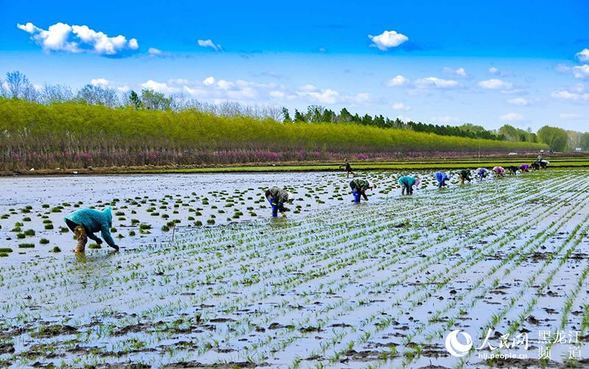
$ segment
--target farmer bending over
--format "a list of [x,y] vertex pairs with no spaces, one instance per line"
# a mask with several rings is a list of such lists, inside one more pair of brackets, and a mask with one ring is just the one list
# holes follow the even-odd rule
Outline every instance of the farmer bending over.
[[102,236],[108,245],[117,251],[120,248],[116,245],[111,236],[110,229],[112,226],[112,217],[111,208],[107,207],[102,211],[91,209],[81,209],[74,212],[65,217],[65,222],[68,227],[75,235],[75,237],[78,242],[74,251],[77,253],[84,253],[88,237],[100,245],[103,241],[101,239],[94,235],[94,233],[100,231]]
[[272,213],[273,217],[276,217],[278,211],[283,213],[289,210],[283,205],[289,201],[289,195],[286,189],[280,189],[274,186],[269,189],[265,191],[265,196],[272,206]]
[[364,201],[369,201],[366,194],[366,190],[371,189],[373,188],[367,180],[361,179],[353,179],[349,184],[351,189],[354,196],[354,202],[359,203],[360,201],[360,196],[361,196],[366,200]]
[[447,173],[443,172],[436,172],[435,174],[435,178],[438,183],[438,188],[440,189],[443,187],[447,186],[446,181],[448,181],[450,179]]
[[413,193],[413,186],[418,187],[420,183],[419,177],[406,175],[399,178],[398,181],[402,188],[402,195],[412,195]]
[[526,164],[521,164],[519,168],[521,172],[529,172],[530,165]]
[[496,176],[500,177],[504,177],[505,173],[505,169],[503,167],[499,166],[495,166],[494,168],[493,166],[493,172],[494,172]]
[[470,170],[464,169],[459,172],[459,175],[461,183],[462,184],[464,184],[466,180],[467,181],[470,183],[472,179]]
[[486,168],[478,168],[476,171],[477,174],[475,175],[480,179],[478,180],[482,180],[485,178],[489,175],[489,170]]

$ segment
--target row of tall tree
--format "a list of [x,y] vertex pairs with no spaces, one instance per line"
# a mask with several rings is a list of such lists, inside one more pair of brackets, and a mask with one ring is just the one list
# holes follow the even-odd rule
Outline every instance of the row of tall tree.
[[488,130],[481,126],[469,123],[458,126],[433,124],[411,121],[403,121],[398,118],[392,119],[379,115],[372,116],[368,114],[360,115],[356,113],[352,114],[347,108],[342,108],[339,112],[317,105],[309,105],[306,111],[295,110],[293,117],[287,108],[278,109],[273,107],[245,106],[237,103],[211,104],[205,103],[179,95],[166,96],[162,93],[143,88],[139,93],[133,91],[122,93],[106,86],[87,84],[76,92],[66,85],[46,85],[36,88],[23,73],[16,71],[7,73],[5,79],[0,81],[0,96],[7,98],[24,100],[46,104],[73,101],[82,102],[93,105],[103,105],[111,108],[130,107],[139,110],[173,111],[194,110],[213,113],[222,116],[249,116],[259,118],[269,118],[286,123],[300,122],[315,123],[352,123],[383,128],[391,128],[406,129],[418,132],[434,133],[440,135],[487,139],[515,142],[546,143],[554,151],[574,150],[578,148],[589,152],[589,133],[570,131],[555,127],[544,126],[536,134],[529,129],[525,130],[506,124],[496,131]]

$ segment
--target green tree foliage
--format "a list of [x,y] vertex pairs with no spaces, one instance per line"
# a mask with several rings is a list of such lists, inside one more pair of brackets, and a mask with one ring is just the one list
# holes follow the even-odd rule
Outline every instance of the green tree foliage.
[[294,121],[297,122],[306,122],[306,118],[302,113],[295,109]]
[[567,132],[563,129],[555,127],[545,126],[538,131],[538,137],[540,142],[544,143],[548,145],[552,151],[565,151],[568,141],[568,137]]
[[514,142],[537,142],[537,138],[535,134],[530,131],[532,130],[525,130],[514,127],[510,125],[506,124],[499,128],[498,133],[500,137],[506,140]]
[[[344,124],[295,122],[291,124],[283,124],[272,119],[259,119],[243,116],[219,116],[194,110],[137,110],[133,107],[115,108],[78,102],[57,103],[46,105],[20,100],[0,99],[0,169],[100,166],[203,164],[251,162],[286,160],[324,159],[359,154],[368,157],[393,157],[408,152],[432,153],[436,152],[455,153],[525,151],[544,149],[546,145],[446,136],[404,129],[382,128],[352,123]],[[297,110],[295,119],[301,115]]]
[[129,93],[129,103],[137,110],[141,109],[143,108],[143,104],[141,99],[137,93],[133,90]]
[[282,107],[282,111],[283,121],[285,123],[291,123],[292,121],[291,117],[290,116],[289,111],[286,107]]
[[589,151],[589,133],[586,132],[581,135],[580,142],[580,147],[585,151]]
[[166,96],[162,93],[158,92],[148,89],[143,89],[141,93],[141,101],[142,105],[145,109],[152,110],[170,110],[172,102],[172,98]]

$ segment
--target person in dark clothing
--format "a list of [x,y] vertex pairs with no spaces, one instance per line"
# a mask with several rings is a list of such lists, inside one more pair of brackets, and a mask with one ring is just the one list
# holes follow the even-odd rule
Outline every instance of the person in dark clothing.
[[471,171],[466,169],[464,169],[459,171],[459,175],[461,183],[462,184],[464,184],[466,180],[467,181],[470,183],[472,179],[471,176]]
[[373,188],[367,180],[361,179],[355,179],[350,182],[350,188],[351,188],[355,198],[354,202],[359,203],[360,201],[360,197],[363,197],[365,201],[368,201],[367,194],[366,196],[366,191]]
[[353,176],[354,176],[354,173],[350,164],[347,159],[342,167],[346,172],[347,174],[347,178],[349,178],[350,174]]
[[273,213],[273,217],[277,217],[277,212],[283,213],[290,210],[283,205],[289,201],[289,195],[286,189],[281,189],[275,186],[274,186],[269,189],[265,191],[265,196],[272,206]]

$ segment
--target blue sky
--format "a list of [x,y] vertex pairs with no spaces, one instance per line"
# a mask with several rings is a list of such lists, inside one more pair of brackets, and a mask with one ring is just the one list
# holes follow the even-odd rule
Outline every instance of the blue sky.
[[209,102],[237,101],[246,104],[285,106],[294,109],[317,103],[336,110],[346,105],[351,111],[439,123],[458,124],[471,121],[494,129],[505,123],[534,130],[546,124],[587,131],[589,125],[589,2],[585,1],[402,1],[303,1],[284,3],[269,1],[248,2],[150,1],[103,1],[99,3],[8,1],[0,0],[0,72],[22,70],[35,84],[64,83],[76,88],[91,83],[121,90],[148,88]]

